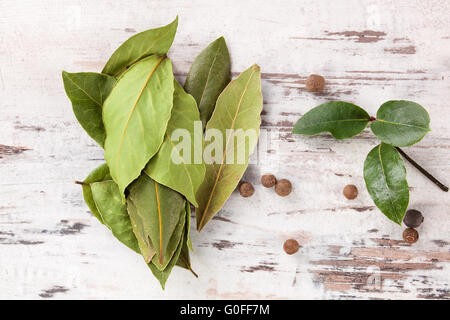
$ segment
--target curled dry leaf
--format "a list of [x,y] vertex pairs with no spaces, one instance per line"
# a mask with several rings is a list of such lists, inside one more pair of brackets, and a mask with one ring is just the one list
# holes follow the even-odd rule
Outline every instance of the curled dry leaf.
[[193,270],[191,266],[190,257],[189,251],[193,251],[193,249],[190,237],[190,227],[191,211],[189,202],[186,202],[186,223],[185,232],[183,238],[183,244],[178,261],[177,262],[177,266],[179,266],[186,269],[191,271],[194,276],[198,277],[196,273]]
[[143,173],[130,187],[130,191],[127,202],[128,212],[132,222],[133,230],[138,240],[139,246],[144,258],[147,263],[151,262],[160,270],[164,270],[169,263],[179,244],[186,220],[185,215],[186,215],[185,200],[179,193],[158,183],[149,177],[147,174]]
[[83,190],[83,195],[84,199],[90,210],[93,214],[100,222],[104,223],[101,215],[96,206],[92,193],[91,185],[92,183],[104,181],[112,179],[109,172],[109,169],[105,163],[94,169],[83,182],[82,188]]
[[[179,261],[180,256],[183,246],[183,241],[180,241],[178,244],[176,249],[172,257],[166,266],[163,270],[159,269],[153,262],[149,263],[148,265],[153,274],[158,280],[159,281],[162,288],[165,289],[165,284],[173,268]],[[182,230],[181,239],[183,239],[186,230]]]

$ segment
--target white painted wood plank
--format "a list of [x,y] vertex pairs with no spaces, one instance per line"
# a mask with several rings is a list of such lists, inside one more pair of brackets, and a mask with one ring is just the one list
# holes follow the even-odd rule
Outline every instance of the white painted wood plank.
[[[450,183],[450,129],[448,125],[450,109],[450,4],[446,1],[393,0],[365,1],[228,1],[28,1],[0,1],[0,94],[1,98],[0,137],[0,298],[85,298],[94,299],[117,298],[275,298],[450,298],[450,222],[448,218],[449,198],[407,164],[412,206],[425,214],[419,242],[412,246],[400,242],[402,229],[391,223],[375,208],[364,186],[362,168],[366,153],[378,143],[368,129],[359,137],[337,142],[327,135],[308,138],[288,134],[293,123],[309,109],[327,100],[340,99],[355,102],[375,114],[379,105],[388,99],[408,99],[422,103],[430,113],[432,130],[422,142],[404,150],[446,183]],[[180,269],[175,269],[164,292],[139,257],[123,246],[90,214],[82,199],[81,189],[72,181],[82,179],[103,160],[103,152],[83,131],[76,121],[62,86],[61,71],[99,71],[113,50],[134,33],[171,22],[178,13],[180,17],[179,30],[170,53],[178,79],[183,79],[197,53],[211,41],[224,34],[231,52],[234,74],[257,62],[263,73],[264,110],[261,141],[270,145],[270,154],[263,148],[259,164],[251,165],[245,176],[256,188],[255,196],[245,199],[234,193],[218,216],[200,234],[193,232],[194,251],[192,262],[199,279]],[[287,198],[280,198],[259,184],[260,175],[269,172],[293,181],[294,193]],[[307,75],[314,72],[324,75],[327,81],[326,92],[319,94],[307,93],[303,86]],[[292,236],[303,245],[298,254],[287,257],[282,250],[283,241]],[[347,201],[340,193],[347,183],[356,184],[361,192],[355,201]],[[367,284],[368,279],[377,281],[378,274],[382,286]]]

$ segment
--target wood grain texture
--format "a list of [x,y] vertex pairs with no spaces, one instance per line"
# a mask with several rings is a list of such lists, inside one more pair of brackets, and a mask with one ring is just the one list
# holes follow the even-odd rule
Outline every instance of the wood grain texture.
[[[373,204],[365,188],[362,173],[365,156],[378,142],[368,130],[349,140],[337,141],[327,134],[314,137],[293,136],[289,133],[295,121],[312,107],[330,100],[343,99],[362,106],[373,116],[382,102],[392,99],[416,100],[430,112],[432,131],[417,145],[404,149],[407,153],[445,183],[450,184],[450,81],[450,4],[447,0],[277,1],[137,1],[0,1],[0,91],[1,101],[0,136],[0,298],[60,299],[79,298],[96,299],[119,298],[186,298],[357,299],[450,299],[450,198],[410,166],[406,165],[411,193],[410,208],[420,209],[425,217],[418,244],[408,245],[401,240],[402,229],[386,219]],[[169,23],[180,14],[179,29],[170,53],[177,79],[183,81],[195,56],[209,43],[223,34],[230,50],[234,77],[254,63],[261,65],[264,106],[260,147],[244,178],[254,184],[256,192],[251,198],[242,198],[235,191],[221,211],[201,233],[191,232],[195,249],[191,262],[199,278],[194,278],[188,271],[176,268],[163,292],[140,257],[114,239],[110,232],[91,215],[83,202],[81,188],[72,181],[82,179],[103,161],[103,151],[78,125],[64,92],[60,72],[100,71],[114,49],[134,33]],[[289,178],[293,184],[293,194],[281,199],[270,189],[263,188],[258,180],[263,173],[273,173],[279,178]],[[305,88],[305,79],[312,72],[326,77],[326,91],[312,95]],[[295,237],[302,245],[297,255],[287,256],[282,251],[283,241]],[[342,196],[342,188],[350,182],[360,190],[357,200],[349,201]]]

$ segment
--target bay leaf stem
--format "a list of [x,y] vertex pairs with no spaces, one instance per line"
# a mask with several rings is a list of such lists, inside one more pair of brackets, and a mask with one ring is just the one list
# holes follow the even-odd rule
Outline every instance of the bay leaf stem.
[[395,147],[400,154],[424,175],[442,190],[448,192],[449,190],[450,189],[438,180],[421,166],[406,154],[403,150],[398,147]]

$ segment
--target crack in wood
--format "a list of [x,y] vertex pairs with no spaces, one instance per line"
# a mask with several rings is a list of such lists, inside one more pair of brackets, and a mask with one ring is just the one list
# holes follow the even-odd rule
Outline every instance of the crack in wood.
[[20,154],[24,152],[25,151],[32,150],[30,149],[25,147],[19,146],[12,146],[0,144],[0,159],[4,157],[2,156],[8,156]]
[[69,291],[69,289],[63,286],[56,285],[49,289],[42,290],[39,296],[43,298],[51,298],[57,293],[65,293]]

